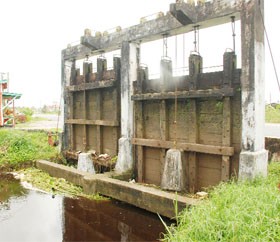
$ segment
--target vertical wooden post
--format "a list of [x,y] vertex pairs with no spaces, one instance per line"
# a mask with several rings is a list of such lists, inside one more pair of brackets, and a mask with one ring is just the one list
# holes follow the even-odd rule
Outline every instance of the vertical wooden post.
[[[170,89],[171,88],[169,88],[172,82],[173,77],[172,62],[170,59],[162,58],[160,64],[160,82],[161,88],[160,86],[161,91],[166,91]],[[160,134],[161,140],[167,140],[168,138],[168,131],[167,124],[168,120],[167,113],[166,102],[165,100],[161,100],[159,104],[160,108]],[[160,160],[161,168],[160,172],[161,176],[162,177],[164,170],[165,162],[166,150],[161,148],[160,153]]]
[[[136,130],[135,135],[137,138],[143,138],[144,131],[143,118],[143,105],[142,101],[137,101],[139,102],[135,102],[135,116],[134,114],[135,120],[135,126]],[[137,177],[138,182],[144,182],[145,177],[144,168],[145,170],[144,161],[144,150],[143,146],[139,146],[139,144],[136,148],[137,160]]]
[[[231,145],[231,132],[232,134],[231,127],[231,101],[229,97],[225,97],[223,101],[223,121],[222,140],[222,145],[225,146],[230,147]],[[222,160],[221,179],[223,181],[228,181],[230,177],[230,157],[228,156],[222,156]]]
[[[82,125],[84,126],[83,129],[83,147],[84,151],[87,151],[87,126],[86,124]],[[86,99],[87,99],[86,95],[86,91],[85,89],[83,93],[84,111],[84,117],[83,117],[85,121],[87,118],[87,104]]]
[[[165,100],[161,100],[159,104],[160,106],[160,134],[161,140],[168,140],[168,117],[166,105],[166,101]],[[165,162],[166,150],[165,149],[161,149],[160,152],[161,173],[160,171],[161,176],[162,176],[164,169]]]
[[[96,112],[96,116],[97,120],[101,120],[102,118],[102,95],[101,90],[98,90],[96,93],[96,106],[97,108]],[[103,151],[103,147],[102,146],[103,142],[102,137],[102,127],[99,125],[97,125],[96,128],[97,147],[97,151],[100,155]]]
[[[203,60],[201,56],[196,54],[191,54],[189,58],[189,64],[190,90],[196,90],[198,85],[198,77],[199,75],[202,71],[202,66]],[[190,133],[193,134],[189,136],[189,142],[192,143],[197,143],[198,141],[198,122],[197,113],[198,113],[196,100],[194,99],[190,99],[189,102],[189,118],[188,122]],[[198,171],[197,156],[196,152],[189,152],[189,190],[191,193],[195,193],[197,191],[198,187],[197,183]]]
[[[143,103],[142,101],[139,101],[135,102],[135,111],[134,109],[135,115],[134,113],[135,121],[135,129],[136,127],[135,137],[139,138],[143,138],[144,136],[143,112]],[[144,147],[138,145],[136,149],[137,159],[137,172],[138,182],[144,182],[145,180],[145,176],[144,151]],[[139,83],[139,85],[135,91],[142,93],[146,82],[148,81],[148,68],[140,68],[139,66],[137,74],[137,83]]]
[[[231,146],[231,139],[232,133],[231,122],[232,124],[231,117],[231,101],[230,97],[225,97],[223,100],[223,119],[222,140],[222,145],[227,147]],[[234,80],[236,67],[236,56],[235,52],[231,51],[233,52],[225,52],[223,58],[224,75],[223,80],[223,87],[231,87]],[[228,181],[230,177],[230,157],[228,156],[222,156],[221,169],[221,180],[224,181]]]

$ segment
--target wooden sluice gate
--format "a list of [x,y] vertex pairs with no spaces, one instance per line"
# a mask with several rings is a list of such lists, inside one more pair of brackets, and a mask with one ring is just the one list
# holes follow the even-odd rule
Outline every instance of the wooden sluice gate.
[[[250,1],[216,0],[204,3],[200,0],[197,5],[180,1],[170,5],[170,10],[167,15],[162,14],[156,18],[116,32],[93,36],[88,29],[81,38],[81,44],[69,47],[62,51],[62,82],[64,93],[64,123],[63,150],[70,158],[78,157],[79,152],[95,152],[97,156],[104,154],[117,159],[114,169],[118,173],[130,171],[137,182],[161,186],[167,154],[167,150],[174,149],[180,153],[180,173],[175,172],[173,176],[182,175],[182,185],[179,191],[195,192],[207,187],[216,185],[222,181],[227,181],[233,176],[237,176],[241,179],[250,179],[258,175],[267,175],[267,152],[264,148],[263,126],[265,118],[260,115],[264,112],[263,75],[263,48],[264,44],[263,31],[259,16],[263,10],[263,1],[254,0]],[[194,50],[189,56],[188,75],[175,76],[172,71],[173,66],[167,55],[161,61],[160,78],[153,79],[149,78],[149,67],[141,65],[141,44],[148,42],[191,32],[195,32]],[[222,56],[224,70],[204,73],[202,54],[199,54],[197,38],[198,30],[223,24],[232,23],[233,48]],[[241,21],[241,68],[237,69],[235,46],[235,21]],[[107,70],[107,61],[102,54],[120,49],[121,56],[113,58],[113,70]],[[100,55],[97,59],[97,71],[93,72],[89,57]],[[83,66],[83,76],[76,67],[76,61],[85,59]],[[153,58],[153,51],[149,55]],[[182,53],[187,57],[188,53]]]

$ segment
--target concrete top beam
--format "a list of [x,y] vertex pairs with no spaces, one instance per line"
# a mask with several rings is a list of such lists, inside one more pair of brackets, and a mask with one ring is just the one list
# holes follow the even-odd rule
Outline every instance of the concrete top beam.
[[97,55],[101,52],[107,52],[119,49],[123,41],[143,43],[156,40],[161,39],[163,35],[173,36],[179,34],[186,33],[192,31],[194,25],[200,25],[201,29],[223,24],[231,21],[230,16],[234,15],[236,20],[240,19],[241,0],[215,0],[212,2],[207,2],[204,4],[195,5],[187,3],[178,3],[170,4],[170,10],[166,15],[153,20],[148,21],[104,36],[92,36],[88,33],[81,37],[81,45],[79,45],[63,50],[64,59],[71,59],[69,58],[81,59],[88,55]]

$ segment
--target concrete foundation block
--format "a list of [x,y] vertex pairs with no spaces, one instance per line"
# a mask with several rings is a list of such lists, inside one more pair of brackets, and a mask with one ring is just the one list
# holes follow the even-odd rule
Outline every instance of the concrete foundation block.
[[119,150],[117,162],[115,168],[115,172],[119,174],[127,171],[132,169],[133,168],[133,164],[132,147],[131,140],[128,138],[120,138],[119,141]]
[[239,167],[239,180],[249,180],[253,179],[258,176],[262,176],[266,177],[267,176],[268,156],[268,151],[264,149],[256,152],[251,152],[245,151],[247,152],[241,152],[240,156]]
[[166,154],[164,169],[161,182],[161,188],[166,190],[177,191],[182,191],[184,186],[183,168],[182,161],[182,153],[180,150],[174,149],[169,149]]
[[91,153],[80,153],[78,157],[78,165],[77,169],[81,171],[90,173],[91,174],[95,174],[95,171],[91,155]]

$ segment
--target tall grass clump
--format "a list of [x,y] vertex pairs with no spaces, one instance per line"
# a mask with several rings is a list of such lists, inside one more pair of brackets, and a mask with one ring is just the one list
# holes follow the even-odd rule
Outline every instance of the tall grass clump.
[[47,140],[47,136],[45,132],[33,132],[23,131],[11,129],[0,129],[0,167],[16,168],[21,165],[25,163],[34,161],[40,159],[44,159],[53,160],[58,157],[58,152],[57,148],[49,146]]
[[232,181],[228,183],[222,183],[209,192],[209,199],[205,200],[200,204],[182,212],[178,217],[178,226],[171,226],[168,231],[163,240],[168,241],[227,241],[280,241],[280,193],[279,189],[280,177],[280,163],[271,163],[269,166],[269,176],[266,178],[256,178],[253,182],[246,181],[242,182]]

